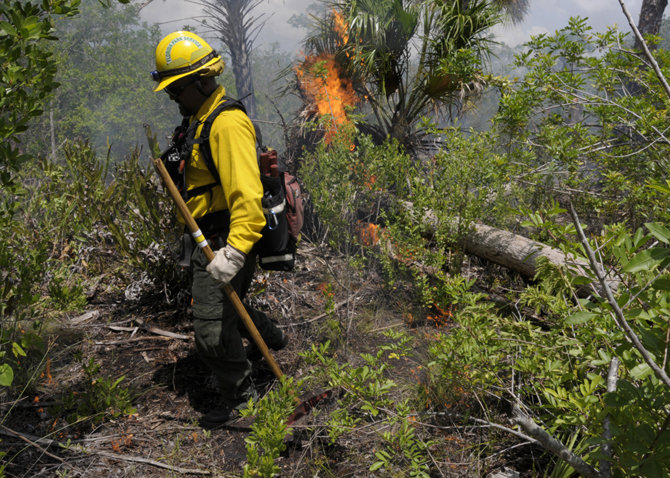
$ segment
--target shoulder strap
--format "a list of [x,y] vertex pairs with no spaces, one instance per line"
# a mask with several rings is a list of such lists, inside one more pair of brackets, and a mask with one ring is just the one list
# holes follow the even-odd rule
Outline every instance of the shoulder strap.
[[209,141],[212,124],[221,112],[232,109],[241,109],[246,115],[246,110],[244,106],[239,100],[231,98],[227,96],[223,96],[224,101],[219,104],[205,120],[199,136],[193,143],[200,145],[200,151],[203,155],[207,168],[217,184],[220,184],[220,180],[213,158]]
[[189,157],[192,153],[193,147],[196,143],[200,145],[200,150],[207,168],[215,182],[188,190],[184,192],[185,200],[203,194],[207,192],[220,183],[220,179],[213,158],[209,138],[212,125],[214,121],[222,111],[230,109],[239,109],[246,113],[246,109],[240,101],[227,96],[223,96],[224,101],[220,103],[204,121],[199,137],[195,138],[196,131],[201,122],[194,122],[189,125],[186,134],[186,139],[187,143],[186,150]]

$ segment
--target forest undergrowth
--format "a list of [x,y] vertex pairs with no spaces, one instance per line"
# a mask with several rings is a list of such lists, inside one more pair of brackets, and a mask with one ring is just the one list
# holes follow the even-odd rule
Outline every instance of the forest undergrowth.
[[[410,283],[387,291],[378,266],[361,268],[323,243],[301,242],[298,269],[290,273],[261,273],[253,285],[253,304],[269,313],[290,336],[290,346],[275,355],[288,379],[280,385],[263,361],[254,364],[254,382],[264,398],[249,412],[254,416],[217,429],[202,428],[197,421],[217,400],[216,382],[194,352],[186,295],[180,296],[178,284],[171,284],[173,290],[151,284],[142,272],[133,280],[116,278],[111,266],[75,286],[62,282],[69,303],[41,330],[44,358],[33,367],[35,375],[22,381],[17,374],[14,384],[24,384],[16,399],[3,402],[2,443],[4,476],[242,476],[363,476],[383,474],[429,476],[439,469],[444,476],[479,476],[507,466],[519,469],[529,466],[525,457],[514,452],[514,440],[477,422],[467,423],[473,399],[460,385],[446,395],[431,392],[426,368],[430,346],[452,327],[450,314],[434,310],[428,317],[412,297]],[[281,426],[295,406],[290,392],[306,399],[327,391],[331,394],[288,431]],[[36,349],[25,347],[26,359],[41,356]],[[471,274],[482,274],[483,266],[471,265]],[[104,254],[105,248],[94,248],[91,255]],[[543,452],[533,449],[539,459]]]
[[[554,436],[570,452],[597,465],[602,456],[601,436],[604,417],[616,418],[618,466],[663,466],[665,429],[655,429],[664,406],[664,387],[608,318],[608,302],[577,298],[577,289],[589,279],[542,263],[534,281],[458,251],[458,242],[440,245],[440,238],[456,238],[449,220],[449,234],[429,233],[405,203],[394,171],[405,177],[413,163],[392,144],[378,146],[361,136],[352,154],[349,135],[303,159],[303,171],[312,217],[309,233],[301,243],[299,268],[291,273],[261,274],[250,299],[273,316],[291,337],[290,347],[276,355],[288,379],[279,384],[262,362],[256,364],[254,377],[263,397],[240,422],[213,431],[199,426],[198,417],[217,402],[212,378],[193,353],[185,273],[175,266],[177,234],[170,205],[152,173],[141,166],[138,152],[114,167],[82,143],[67,147],[64,164],[40,164],[45,181],[27,181],[22,226],[9,237],[34,260],[14,264],[15,284],[31,292],[18,302],[18,287],[8,295],[13,321],[3,321],[3,334],[10,347],[4,356],[12,371],[11,387],[3,388],[3,473],[7,476],[107,476],[185,474],[228,476],[490,476],[498,472],[523,476],[570,476],[570,467],[547,451],[542,441],[518,424],[524,418]],[[667,344],[652,341],[656,318],[663,322],[666,275],[651,272],[666,259],[664,248],[639,249],[653,237],[662,244],[670,239],[662,225],[650,225],[648,234],[629,235],[619,227],[604,241],[625,264],[622,277],[647,309],[630,309],[644,318],[645,344],[663,349]],[[307,397],[330,392],[308,416],[287,429],[286,421],[295,406],[292,396]],[[550,235],[564,235],[568,226],[538,221],[538,214],[527,222]],[[49,229],[54,233],[35,245],[17,240],[32,227],[34,231]],[[616,391],[608,385],[615,356],[626,370]],[[632,428],[647,428],[649,448],[631,445]],[[330,201],[316,201],[321,187],[330,190]],[[350,170],[351,181],[341,181],[340,170]],[[40,171],[26,171],[26,178],[39,177]],[[543,214],[566,214],[557,207]],[[39,209],[48,196],[51,209]],[[462,146],[477,154],[470,140]],[[393,183],[396,197],[387,195]]]
[[[55,68],[37,40],[50,34],[50,22],[30,13],[38,7],[18,3],[11,8],[24,9],[25,28],[1,37],[5,50],[25,60],[15,73],[24,83],[11,118],[2,116],[3,190],[0,211],[0,477],[55,476],[534,476],[667,476],[670,471],[670,374],[668,179],[667,97],[661,84],[670,59],[662,49],[646,59],[625,49],[626,38],[614,30],[595,35],[581,18],[555,34],[535,37],[516,61],[528,71],[523,79],[489,78],[501,101],[490,130],[480,132],[421,121],[420,133],[438,139],[430,151],[413,151],[390,139],[381,142],[361,133],[364,119],[356,117],[294,160],[308,198],[308,219],[299,248],[299,265],[293,273],[260,273],[249,300],[266,311],[290,334],[290,346],[276,355],[287,378],[278,383],[263,362],[256,363],[253,377],[262,397],[240,421],[218,429],[202,428],[198,418],[218,400],[213,380],[193,351],[187,276],[176,264],[180,232],[170,203],[140,147],[118,162],[97,153],[84,141],[67,141],[58,154],[32,161],[20,148],[20,135],[54,87]],[[537,258],[532,274],[524,276],[470,254],[469,244],[478,225],[484,224],[542,242],[567,258],[561,265]],[[305,399],[315,395],[323,398],[307,416],[287,427],[296,396]],[[61,1],[44,6],[65,12],[77,2]],[[326,115],[313,131],[332,121]],[[28,74],[33,66],[43,77]]]

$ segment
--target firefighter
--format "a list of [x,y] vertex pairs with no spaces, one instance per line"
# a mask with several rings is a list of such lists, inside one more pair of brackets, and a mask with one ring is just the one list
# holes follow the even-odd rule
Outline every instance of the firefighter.
[[[225,89],[215,81],[225,68],[221,57],[199,36],[187,31],[176,31],[162,39],[156,49],[156,68],[151,77],[158,83],[153,91],[165,91],[178,106],[194,136],[192,149],[188,152],[184,175],[187,205],[215,252],[215,259],[209,265],[200,247],[194,247],[191,256],[193,323],[196,347],[201,358],[216,375],[221,393],[221,403],[202,417],[204,424],[221,424],[236,418],[250,399],[257,399],[257,394],[251,379],[252,365],[245,351],[242,337],[249,338],[240,318],[220,285],[229,282],[243,301],[257,265],[253,247],[260,237],[266,222],[261,206],[263,191],[257,162],[255,129],[247,115],[240,109],[223,110],[213,121],[209,138],[212,156],[219,177],[217,182],[205,163],[198,139],[203,122],[224,99]],[[279,350],[287,346],[287,336],[264,314],[244,304],[269,349]]]

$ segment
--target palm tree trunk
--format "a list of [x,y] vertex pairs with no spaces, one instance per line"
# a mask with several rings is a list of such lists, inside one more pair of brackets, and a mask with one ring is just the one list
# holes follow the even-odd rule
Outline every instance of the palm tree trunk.
[[256,117],[256,108],[251,67],[251,62],[249,52],[249,40],[247,32],[245,28],[245,8],[249,5],[249,0],[226,0],[227,8],[229,29],[229,35],[224,36],[223,40],[226,44],[230,52],[238,98],[242,100],[247,110],[248,115],[254,120]]
[[250,56],[254,38],[263,26],[263,22],[258,23],[262,16],[254,16],[251,11],[259,4],[261,0],[203,0],[201,4],[205,7],[205,11],[213,20],[213,28],[229,50],[237,92],[237,96],[243,103],[251,119],[256,119],[257,111],[255,100]]
[[253,78],[251,68],[251,61],[247,47],[246,42],[240,42],[236,45],[228,44],[229,50],[231,55],[231,59],[238,98],[242,101],[245,106],[247,113],[251,119],[256,119],[257,115],[253,83]]

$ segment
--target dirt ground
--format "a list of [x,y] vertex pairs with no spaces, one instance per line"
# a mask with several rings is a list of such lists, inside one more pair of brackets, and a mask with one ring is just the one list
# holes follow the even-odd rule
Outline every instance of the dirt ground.
[[[246,459],[245,439],[250,432],[248,419],[212,430],[199,426],[199,418],[217,403],[218,396],[212,375],[196,356],[187,306],[169,305],[156,296],[137,301],[105,295],[92,299],[85,313],[65,318],[54,337],[52,359],[36,390],[15,405],[1,404],[5,419],[0,428],[0,450],[6,451],[6,477],[79,477],[241,476]],[[434,323],[407,324],[412,302],[401,289],[392,294],[384,290],[374,270],[353,275],[343,259],[335,256],[325,248],[307,244],[301,247],[297,269],[289,273],[259,273],[251,302],[268,313],[290,337],[289,346],[273,355],[286,375],[298,378],[304,375],[307,367],[299,353],[330,337],[328,305],[333,306],[342,326],[337,359],[354,361],[363,352],[371,352],[383,340],[380,331],[399,327],[418,338],[434,329]],[[373,457],[373,442],[365,433],[330,446],[321,423],[336,403],[333,397],[318,404],[319,413],[297,422],[286,452],[277,461],[283,477],[342,476],[393,476],[369,472],[370,459],[352,460],[352,456]],[[100,367],[101,376],[124,380],[119,384],[129,388],[135,413],[71,425],[64,418],[64,397],[74,398],[85,389],[85,367],[92,358]],[[481,437],[447,426],[439,433],[445,444],[430,476],[484,476],[513,463],[490,459],[485,465],[471,453]],[[278,385],[265,361],[254,363],[254,382],[261,395]],[[416,381],[409,372],[414,364],[409,361],[395,370],[399,380]]]

